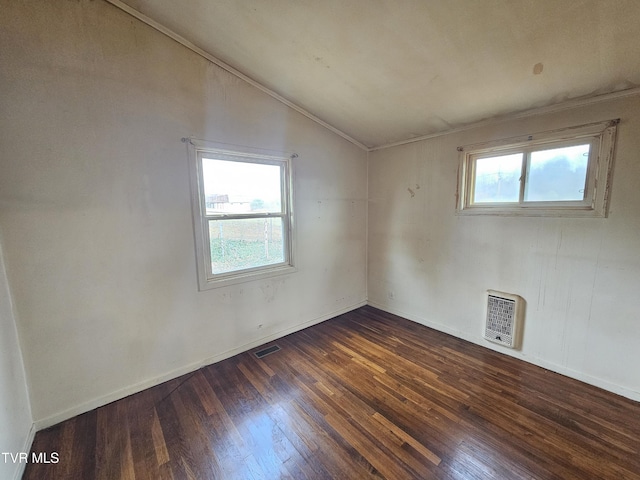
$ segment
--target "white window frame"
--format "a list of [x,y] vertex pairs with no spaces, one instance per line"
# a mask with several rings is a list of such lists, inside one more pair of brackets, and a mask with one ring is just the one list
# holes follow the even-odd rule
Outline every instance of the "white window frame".
[[[577,217],[607,217],[609,196],[617,126],[620,119],[616,119],[507,139],[458,147],[460,153],[456,202],[456,211],[458,215],[491,215]],[[590,143],[590,148],[584,199],[580,201],[540,201],[536,202],[524,201],[524,193],[527,186],[527,171],[531,152],[552,148],[557,148]],[[473,203],[474,192],[475,166],[478,159],[510,154],[523,153],[523,161],[518,202]]]
[[[192,198],[192,208],[198,279],[198,286],[200,291],[296,272],[294,261],[293,194],[292,158],[297,158],[296,154],[288,156],[244,147],[235,147],[187,138],[182,140],[187,144],[189,161]],[[202,157],[257,164],[279,165],[282,169],[281,182],[281,200],[282,214],[250,212],[252,213],[225,213],[207,214],[206,210],[202,163]],[[221,219],[276,218],[283,219],[284,262],[217,274],[212,273],[209,231],[209,220]]]

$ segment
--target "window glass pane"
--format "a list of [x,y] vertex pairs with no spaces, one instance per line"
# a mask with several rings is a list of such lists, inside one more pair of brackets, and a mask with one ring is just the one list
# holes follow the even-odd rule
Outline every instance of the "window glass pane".
[[265,218],[234,219],[226,220],[209,220],[209,226],[211,259],[213,275],[285,262],[283,223],[282,218],[278,217]]
[[274,165],[221,160],[209,158],[203,158],[202,163],[206,213],[208,215],[219,213],[250,213],[265,212],[278,213],[282,212],[281,197],[281,166]]
[[531,153],[524,199],[528,201],[580,201],[584,199],[590,144],[536,151]]
[[521,153],[477,159],[475,163],[475,177],[473,203],[488,203],[519,202],[520,182],[519,180],[521,175],[523,154]]

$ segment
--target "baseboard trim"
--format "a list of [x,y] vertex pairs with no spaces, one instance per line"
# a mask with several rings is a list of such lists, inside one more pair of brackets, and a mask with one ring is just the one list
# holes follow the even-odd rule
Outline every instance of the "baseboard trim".
[[583,373],[545,360],[538,357],[532,357],[510,349],[502,348],[493,344],[483,342],[481,338],[472,336],[465,332],[453,329],[446,325],[441,323],[431,321],[426,318],[400,310],[396,308],[369,300],[367,304],[373,307],[392,314],[400,316],[407,319],[434,329],[492,350],[524,361],[565,376],[578,380],[632,400],[640,402],[640,392],[610,382],[606,380]]
[[[36,432],[36,428],[35,423],[32,423],[25,441],[23,446],[21,452],[29,453],[31,449]],[[26,463],[20,462],[15,464],[17,468],[16,469],[13,476],[13,480],[20,480],[24,473],[26,467]]]
[[226,351],[222,353],[209,357],[163,374],[80,404],[58,413],[34,422],[35,432],[57,424],[68,419],[126,397],[180,376],[197,370],[201,368],[218,362],[261,345],[322,322],[366,305],[368,301],[364,300],[354,304],[322,315],[296,325]]

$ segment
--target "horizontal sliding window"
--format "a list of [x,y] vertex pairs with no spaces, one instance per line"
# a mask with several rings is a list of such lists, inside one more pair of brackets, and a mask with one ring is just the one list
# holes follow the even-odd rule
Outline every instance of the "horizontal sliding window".
[[517,154],[504,155],[482,158],[476,158],[474,168],[474,180],[473,203],[477,204],[482,203],[501,203],[518,202],[519,198],[519,178],[521,174],[523,157],[523,153],[515,153]]
[[609,174],[612,161],[617,120],[519,138],[459,148],[461,152],[461,164],[458,186],[459,198],[457,208],[458,214],[487,214],[553,216],[606,216],[609,185]]

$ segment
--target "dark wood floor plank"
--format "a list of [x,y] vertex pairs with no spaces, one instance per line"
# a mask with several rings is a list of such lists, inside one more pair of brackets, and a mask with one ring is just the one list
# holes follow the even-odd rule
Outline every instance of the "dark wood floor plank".
[[[330,426],[326,419],[326,415],[331,409],[321,403],[314,402],[314,396],[310,397],[298,394],[293,402],[287,402],[292,408],[287,408],[287,413],[297,420],[301,418],[305,425],[310,426],[309,430],[300,430],[300,436],[306,438],[305,443],[317,443],[318,448],[316,456],[322,459],[324,467],[333,474],[331,478],[381,478],[378,473],[367,460],[358,453],[355,448],[351,445]],[[297,391],[303,390],[315,380],[306,373],[297,375],[303,371],[297,370],[301,360],[297,355],[294,362],[285,356],[268,358],[273,368],[279,372],[278,376],[285,377],[288,385],[294,385]]]
[[95,466],[92,461],[95,457],[96,453],[97,417],[97,411],[93,410],[77,417],[76,418],[73,443],[69,453],[65,454],[61,457],[68,460],[64,462],[68,465],[66,478],[70,478],[76,480],[80,480],[88,478],[93,478],[95,474]]
[[199,479],[205,480],[218,478],[222,478],[223,471],[211,447],[210,438],[211,433],[206,427],[206,413],[204,409],[191,388],[192,379],[181,386],[179,391],[172,394],[169,400],[172,404],[177,416],[181,438],[185,439],[185,447],[181,456],[182,462],[187,466],[189,471]]
[[240,480],[284,478],[299,479],[484,479],[640,479],[640,404],[370,307],[365,307],[277,340],[281,350],[259,360],[249,351],[79,416],[36,434],[31,452],[50,458],[55,451],[61,460],[57,464],[28,463],[23,479],[29,479]]
[[210,375],[206,372],[207,378],[223,404],[226,411],[243,439],[244,447],[253,457],[259,466],[265,478],[293,478],[283,460],[290,458],[285,455],[285,459],[279,458],[280,448],[288,448],[279,443],[282,438],[275,428],[273,423],[266,419],[265,404],[260,401],[253,388],[237,367],[236,359],[221,364],[219,375]]
[[[346,388],[333,378],[317,368],[311,363],[301,358],[300,362],[304,364],[305,371],[309,372],[315,381],[308,385],[300,386],[304,388],[309,388],[309,394],[321,400],[325,406],[323,410],[337,416],[354,420],[360,427],[361,433],[366,433],[369,437],[378,440],[373,442],[377,448],[385,448],[385,444],[394,446],[395,455],[391,453],[399,461],[407,464],[419,476],[424,477],[427,473],[423,465],[418,464],[411,455],[401,448],[407,440],[419,443],[400,428],[395,425],[391,428],[381,420],[382,416],[356,395],[353,395],[353,390]],[[439,464],[439,458],[430,451],[427,458]],[[420,445],[420,451],[427,452],[426,447]],[[371,422],[373,417],[378,422]],[[373,370],[379,373],[379,369]]]
[[298,466],[304,470],[304,476],[312,478],[331,478],[326,469],[316,460],[314,453],[319,448],[314,441],[306,442],[299,436],[300,430],[298,425],[290,421],[289,416],[279,405],[290,400],[287,394],[291,389],[285,387],[281,390],[275,387],[284,385],[279,382],[274,371],[259,360],[257,360],[246,354],[238,364],[238,368],[252,385],[271,406],[267,410],[267,414],[274,422],[278,429],[296,451],[294,456]]

